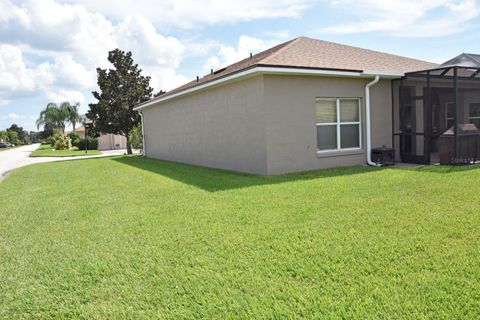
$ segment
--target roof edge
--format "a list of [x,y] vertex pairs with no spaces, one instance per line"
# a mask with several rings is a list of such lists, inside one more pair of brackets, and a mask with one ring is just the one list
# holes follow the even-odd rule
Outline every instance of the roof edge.
[[463,53],[471,59],[480,64],[480,60],[474,56],[477,54],[465,53]]
[[263,74],[307,75],[329,77],[327,76],[353,78],[367,78],[378,75],[384,78],[391,79],[399,78],[405,75],[402,73],[391,73],[371,71],[355,70],[330,69],[324,68],[314,68],[300,67],[263,65],[259,64],[224,76],[224,77],[213,79],[204,83],[169,95],[157,97],[139,104],[132,109],[136,111],[140,111],[150,107],[156,104],[182,96],[194,93],[212,87],[237,80]]

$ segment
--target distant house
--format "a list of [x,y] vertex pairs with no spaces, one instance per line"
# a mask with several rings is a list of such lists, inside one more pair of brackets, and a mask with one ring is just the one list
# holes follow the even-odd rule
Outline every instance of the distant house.
[[379,159],[372,159],[372,148],[386,146],[395,150],[397,160],[416,163],[447,162],[472,162],[480,159],[480,136],[474,131],[480,123],[480,56],[464,54],[442,65],[330,42],[301,37],[284,43],[194,80],[165,94],[138,105],[135,109],[141,113],[144,131],[144,153],[149,157],[265,175],[339,166],[378,164]]
[[[126,139],[125,137],[121,135],[107,134],[101,134],[98,138],[98,150],[107,150],[122,149],[126,149]],[[75,129],[75,133],[81,137],[82,138],[86,137],[85,136],[85,129],[83,125]]]

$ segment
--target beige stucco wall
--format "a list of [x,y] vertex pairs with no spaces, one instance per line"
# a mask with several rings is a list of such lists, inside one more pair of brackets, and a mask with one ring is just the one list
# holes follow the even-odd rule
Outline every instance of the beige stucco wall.
[[266,174],[265,122],[262,103],[263,93],[263,77],[255,77],[208,90],[195,94],[174,99],[160,105],[143,110],[146,156],[156,158],[218,168],[261,174]]
[[[267,168],[268,174],[279,174],[287,172],[308,170],[340,166],[346,166],[366,164],[365,115],[364,94],[365,86],[371,79],[334,78],[301,76],[272,76],[265,76],[265,89],[264,104],[266,108]],[[316,150],[315,101],[317,97],[332,97],[357,98],[361,99],[362,150],[318,155]],[[391,146],[391,80],[382,80],[371,88],[372,147]]]
[[[366,163],[364,87],[371,79],[328,78],[324,77],[264,75],[240,81],[191,95],[173,99],[143,110],[146,156],[155,158],[259,174],[279,174],[287,172],[309,170],[339,166],[361,165]],[[333,153],[327,156],[318,156],[316,148],[315,97],[353,97],[361,99],[362,111],[362,150],[345,153]],[[372,147],[391,146],[391,95],[390,80],[382,80],[371,89],[372,129]]]
[[106,134],[102,134],[98,139],[98,150],[107,150],[122,149],[126,149],[126,137],[122,136],[123,135]]
[[[125,137],[121,135],[107,134],[102,134],[97,138],[98,140],[98,150],[107,150],[122,149],[126,149],[126,139]],[[76,130],[76,134],[83,138],[85,137],[85,131],[81,129],[80,130]]]

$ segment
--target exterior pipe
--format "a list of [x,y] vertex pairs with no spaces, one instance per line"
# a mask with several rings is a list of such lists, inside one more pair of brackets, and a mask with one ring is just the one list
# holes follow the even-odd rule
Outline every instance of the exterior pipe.
[[376,163],[371,160],[371,127],[370,112],[371,114],[370,107],[370,87],[374,85],[379,82],[380,76],[376,74],[374,80],[365,85],[365,95],[366,117],[366,133],[367,155],[367,164],[371,166],[381,167],[380,166],[382,165]]
[[145,140],[144,127],[144,123],[143,112],[139,111],[140,117],[141,117],[142,133],[142,142],[143,152],[143,156],[146,156],[146,147]]

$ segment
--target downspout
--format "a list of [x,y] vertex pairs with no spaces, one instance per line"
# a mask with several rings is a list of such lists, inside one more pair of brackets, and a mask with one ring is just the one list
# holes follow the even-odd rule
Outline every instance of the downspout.
[[143,112],[139,111],[140,117],[141,117],[142,133],[142,140],[143,152],[143,156],[146,156],[146,147],[145,140],[144,127],[144,123]]
[[365,85],[365,95],[366,117],[366,127],[367,159],[367,164],[371,166],[381,167],[380,166],[382,165],[371,161],[371,128],[370,111],[371,113],[370,106],[370,87],[374,85],[379,82],[380,76],[376,74],[374,80]]

